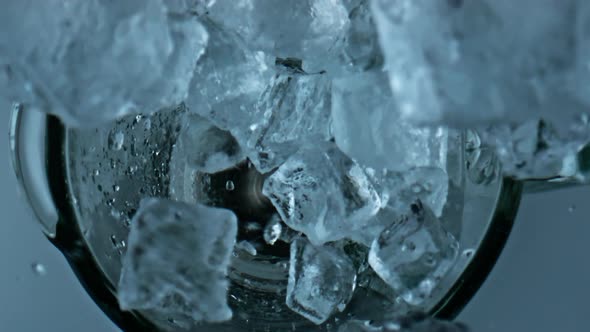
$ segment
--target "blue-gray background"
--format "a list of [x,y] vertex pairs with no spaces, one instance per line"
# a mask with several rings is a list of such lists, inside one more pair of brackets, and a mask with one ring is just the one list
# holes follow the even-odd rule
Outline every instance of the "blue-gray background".
[[[496,267],[482,288],[459,318],[470,325],[474,332],[510,331],[563,332],[590,331],[590,238],[590,186],[524,197],[513,233]],[[112,332],[119,331],[102,313],[84,292],[62,257],[42,235],[17,188],[17,184],[10,165],[7,130],[9,116],[8,105],[0,105],[0,142],[0,272],[0,331],[21,332],[51,331],[70,332]],[[36,276],[31,267],[36,261],[48,268],[45,276]]]

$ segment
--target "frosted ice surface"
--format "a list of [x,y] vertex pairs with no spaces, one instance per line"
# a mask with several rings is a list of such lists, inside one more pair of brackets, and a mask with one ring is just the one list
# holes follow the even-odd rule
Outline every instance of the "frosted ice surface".
[[398,219],[383,231],[379,237],[373,241],[369,255],[369,263],[373,270],[409,304],[415,306],[421,305],[430,295],[437,286],[439,280],[447,273],[454,263],[458,253],[458,243],[451,234],[445,230],[429,208],[418,201],[412,205],[412,212]]
[[[305,144],[312,144],[316,141],[327,141],[330,137],[330,101],[331,81],[323,74],[309,74],[294,72],[302,69],[296,67],[288,68],[283,65],[279,64],[278,69],[283,71],[274,77],[261,95],[252,117],[254,121],[249,128],[248,143],[250,159],[259,171],[268,172],[282,164],[287,158]],[[288,61],[282,58],[277,61]]]
[[222,29],[215,23],[204,17],[203,22],[209,33],[210,37],[205,54],[199,59],[186,103],[190,111],[203,116],[222,129],[231,131],[237,137],[243,137],[247,131],[250,124],[254,122],[252,118],[256,102],[270,80],[273,74],[271,58],[262,52],[250,51],[240,40],[238,36]]
[[404,118],[420,122],[461,124],[488,123],[492,121],[519,121],[535,116],[559,117],[584,112],[590,103],[587,91],[590,76],[587,64],[589,45],[587,23],[590,18],[588,1],[576,0],[557,1],[547,0],[527,0],[515,2],[511,0],[451,1],[372,0],[371,5],[385,59],[392,90]]
[[103,0],[75,1],[30,1],[10,0],[3,3],[3,9],[0,15],[0,58],[2,93],[5,98],[24,103],[28,108],[56,114],[69,125],[86,126],[112,120],[133,112],[150,112],[179,103],[185,98],[196,60],[202,55],[209,35],[196,18],[183,15],[168,15],[166,5],[160,0],[114,2]]
[[304,69],[310,72],[316,72],[323,69],[325,64],[331,61],[331,56],[338,47],[342,33],[348,25],[348,12],[339,0],[305,0],[291,1],[269,0],[238,0],[236,1],[217,1],[207,8],[207,15],[226,29],[237,33],[251,49],[264,52],[275,57],[294,57],[302,59],[306,65]]
[[184,119],[181,131],[175,148],[185,156],[188,164],[198,170],[209,173],[217,172],[232,167],[245,158],[241,148],[236,140],[230,133],[215,126],[208,120],[196,114],[187,114]]
[[388,85],[385,73],[378,71],[374,71],[335,79],[333,83],[332,112],[333,121],[332,127],[336,142],[339,148],[349,156],[363,164],[378,170],[385,168],[394,171],[404,171],[414,167],[437,167],[445,169],[448,144],[448,130],[441,128],[419,128],[401,119],[399,111]]
[[341,152],[333,143],[326,142],[305,146],[287,160],[279,169],[264,181],[263,192],[270,200],[277,210],[283,220],[290,228],[305,233],[311,242],[317,245],[347,237],[376,214],[381,206],[381,200],[369,178],[360,166]]
[[315,247],[305,239],[301,238],[296,240],[291,244],[290,255],[290,264],[286,303],[289,308],[318,325],[326,321],[333,313],[344,310],[351,298],[356,285],[356,273],[353,265],[349,258],[342,251],[329,247]]
[[140,208],[132,220],[131,229],[127,243],[127,251],[123,260],[123,268],[118,287],[118,299],[122,310],[150,309],[164,314],[183,315],[196,321],[218,322],[231,319],[232,313],[227,303],[227,286],[226,274],[237,233],[237,223],[235,215],[229,210],[208,207],[200,205],[190,205],[165,199],[155,199],[151,198],[142,200]]

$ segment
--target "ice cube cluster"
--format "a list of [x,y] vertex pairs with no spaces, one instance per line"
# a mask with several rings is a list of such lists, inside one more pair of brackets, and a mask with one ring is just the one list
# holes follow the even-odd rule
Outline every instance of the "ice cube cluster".
[[[372,272],[406,305],[421,309],[455,263],[459,242],[441,224],[451,186],[461,186],[465,178],[482,186],[504,175],[523,180],[560,178],[590,181],[589,95],[590,3],[580,0],[493,0],[469,1],[387,0],[203,0],[57,1],[6,0],[0,15],[0,96],[60,117],[68,126],[88,126],[113,121],[126,114],[149,113],[182,104],[187,110],[174,147],[195,172],[215,174],[247,160],[265,179],[260,189],[277,213],[264,229],[263,239],[269,247],[281,242],[291,246],[286,305],[313,323],[321,324],[345,309],[357,288],[357,274]],[[228,256],[234,249],[257,254],[247,242],[236,243],[236,218],[231,211],[158,199],[145,200],[133,219],[119,290],[119,300],[123,309],[147,309],[179,313],[197,321],[222,321],[232,317],[226,299]],[[351,242],[365,249],[367,265],[362,270],[343,248]],[[112,135],[112,146],[119,151],[125,137]],[[227,181],[224,191],[235,191],[235,183]]]

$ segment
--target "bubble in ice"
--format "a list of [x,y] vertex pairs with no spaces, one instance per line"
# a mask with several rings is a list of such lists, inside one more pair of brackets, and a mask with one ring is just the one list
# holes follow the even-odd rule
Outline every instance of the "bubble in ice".
[[232,180],[228,180],[227,182],[226,180],[225,189],[228,191],[233,191],[235,189],[235,185],[233,181]]

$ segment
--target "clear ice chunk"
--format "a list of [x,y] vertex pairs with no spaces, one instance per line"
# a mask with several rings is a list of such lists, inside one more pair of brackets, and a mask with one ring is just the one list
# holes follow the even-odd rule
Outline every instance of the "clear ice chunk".
[[356,272],[350,259],[342,252],[337,249],[329,247],[316,247],[303,238],[299,238],[292,243],[290,249],[290,263],[286,303],[290,309],[318,325],[324,323],[334,312],[343,311],[352,297],[356,284]]
[[232,313],[227,303],[227,289],[229,284],[226,275],[237,234],[237,223],[235,215],[229,210],[214,208],[196,204],[192,205],[165,199],[148,198],[142,201],[139,209],[133,218],[127,245],[127,251],[123,260],[123,268],[118,287],[118,298],[120,306],[123,310],[153,310],[163,314],[182,315],[195,321],[219,322],[231,319]]
[[588,1],[576,0],[557,1],[547,0],[527,0],[515,2],[511,0],[456,1],[406,1],[372,0],[371,5],[392,89],[403,118],[424,123],[445,123],[459,125],[488,124],[492,121],[519,121],[539,116],[556,118],[584,112],[590,104],[587,88],[590,77],[586,60],[589,48],[587,27],[590,17]]
[[[302,145],[317,141],[327,141],[330,137],[330,99],[331,83],[327,76],[322,74],[309,74],[294,72],[301,69],[294,59],[278,59],[278,66],[284,68],[283,72],[275,76],[262,94],[252,115],[254,122],[249,126],[250,132],[247,139],[249,158],[260,172],[268,172],[282,164],[289,156],[297,151]],[[281,62],[287,63],[287,61],[295,62],[290,69],[284,66]]]
[[381,198],[363,169],[354,161],[342,153],[333,143],[327,142],[307,145],[294,154],[269,177],[265,181],[263,188],[263,194],[268,197],[277,210],[282,219],[290,228],[302,232],[316,245],[348,237],[376,214],[381,206]]
[[130,113],[151,112],[178,104],[186,97],[197,59],[203,54],[208,38],[208,33],[195,17],[184,15],[169,15],[164,2],[160,0],[114,2],[101,0],[65,2],[61,1],[44,1],[40,3],[28,1],[10,0],[4,4],[0,17],[0,59],[2,91],[4,98],[23,103],[26,107],[55,114],[68,124],[74,126],[88,126],[113,120]]
[[271,58],[262,52],[251,51],[240,40],[238,36],[222,29],[220,26],[205,17],[202,21],[210,35],[209,42],[205,53],[198,61],[186,103],[190,111],[206,118],[222,129],[231,131],[235,137],[244,137],[248,130],[249,125],[255,121],[252,117],[254,113],[254,108],[259,97],[265,89],[273,74]]
[[237,1],[217,1],[207,8],[207,16],[228,30],[237,33],[251,49],[263,52],[276,57],[295,57],[303,60],[307,71],[314,72],[322,70],[326,64],[332,61],[331,56],[338,47],[342,33],[349,23],[348,12],[339,0],[306,0],[290,1],[262,0],[239,0]]
[[196,114],[186,114],[183,123],[181,131],[175,148],[184,155],[188,164],[195,169],[208,173],[214,173],[232,167],[245,158],[241,148],[236,140],[230,133],[215,126],[208,120]]
[[392,221],[396,220],[408,213],[412,204],[418,199],[430,208],[436,217],[440,217],[447,202],[449,187],[449,177],[445,171],[439,168],[431,167],[417,167],[404,172],[386,172],[379,178],[374,180],[380,193],[382,207],[376,215],[362,226],[359,231],[352,234],[351,237],[354,241],[370,246],[373,242],[387,226],[391,225]]
[[401,119],[397,106],[389,88],[385,73],[378,71],[373,71],[365,73],[335,79],[333,83],[332,110],[332,128],[336,143],[343,152],[360,163],[378,170],[385,168],[394,171],[403,171],[416,167],[437,167],[445,169],[448,144],[448,130],[443,128],[419,128]]
[[428,207],[417,201],[411,208],[411,212],[397,220],[383,231],[379,237],[373,241],[369,254],[369,264],[377,274],[382,279],[397,292],[405,302],[413,306],[419,306],[430,296],[440,280],[452,267],[458,255],[458,243],[454,237],[443,228],[439,221]]

